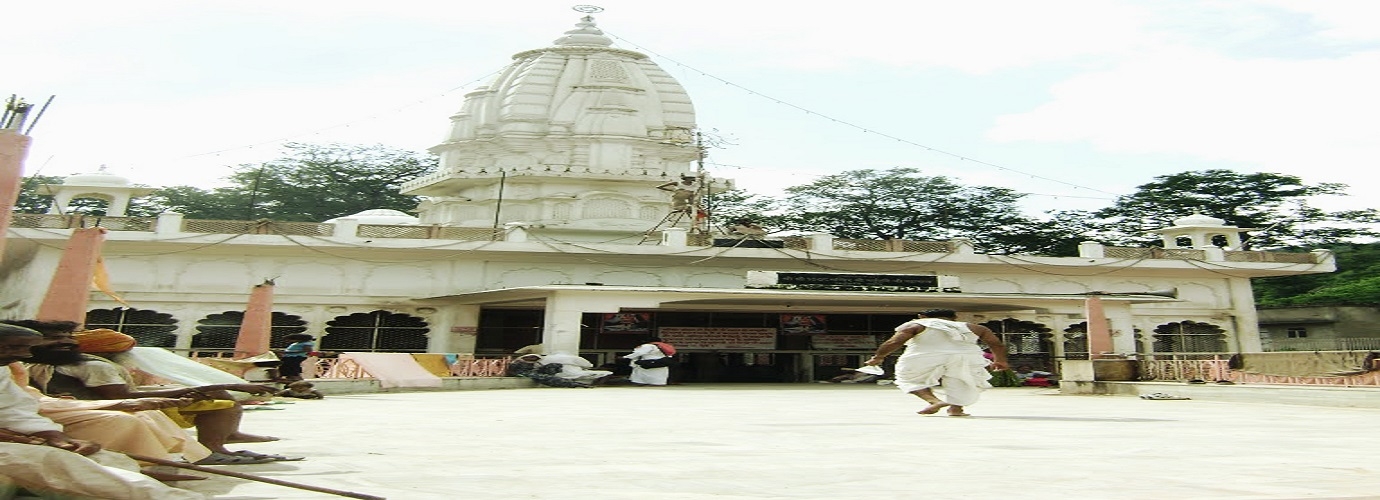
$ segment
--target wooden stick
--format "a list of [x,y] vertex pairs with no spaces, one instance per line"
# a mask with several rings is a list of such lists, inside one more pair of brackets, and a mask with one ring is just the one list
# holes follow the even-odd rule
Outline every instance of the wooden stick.
[[125,453],[130,458],[138,461],[220,475],[261,482],[282,486],[301,489],[366,500],[387,500],[383,497],[375,496],[347,491],[309,485],[243,473],[229,471],[169,460]]

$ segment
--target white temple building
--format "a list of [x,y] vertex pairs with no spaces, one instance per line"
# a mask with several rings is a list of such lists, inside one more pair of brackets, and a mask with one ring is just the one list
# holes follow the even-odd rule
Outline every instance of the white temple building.
[[[505,354],[533,342],[607,363],[657,332],[686,352],[686,381],[811,381],[859,364],[894,327],[924,308],[955,308],[965,320],[986,324],[1009,341],[1014,362],[1053,369],[1056,360],[1087,358],[1085,296],[1100,291],[1117,354],[1261,351],[1250,278],[1335,271],[1330,252],[1282,253],[1238,251],[1241,229],[1191,213],[1163,230],[1165,248],[1118,248],[1084,242],[1077,257],[978,254],[965,240],[935,242],[842,240],[824,233],[748,244],[698,225],[700,214],[679,204],[674,186],[685,181],[693,195],[733,187],[698,170],[695,112],[687,90],[644,54],[614,47],[588,16],[548,47],[524,51],[487,86],[467,94],[444,142],[430,149],[442,158],[439,171],[404,184],[403,193],[425,197],[416,217],[396,211],[367,211],[319,223],[191,220],[173,212],[154,218],[15,215],[0,268],[0,308],[8,319],[32,317],[39,305],[73,227],[97,224],[108,229],[102,252],[112,288],[129,306],[93,290],[86,326],[113,328],[137,336],[142,344],[182,349],[231,348],[251,287],[274,279],[274,339],[299,331],[316,335],[321,350]],[[48,188],[65,205],[75,195],[121,201],[141,194],[126,182],[94,183],[88,174]]]

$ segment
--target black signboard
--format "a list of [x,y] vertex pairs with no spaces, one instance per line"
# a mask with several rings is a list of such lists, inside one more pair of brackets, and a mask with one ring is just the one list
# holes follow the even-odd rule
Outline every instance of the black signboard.
[[775,274],[775,283],[762,288],[813,290],[882,291],[928,292],[959,292],[955,289],[942,289],[940,277],[932,275],[869,274],[823,273],[779,272]]

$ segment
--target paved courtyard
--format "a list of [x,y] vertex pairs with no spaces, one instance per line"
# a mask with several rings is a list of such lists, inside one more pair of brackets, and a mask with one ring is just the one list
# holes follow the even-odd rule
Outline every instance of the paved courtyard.
[[[279,442],[242,446],[255,451],[308,456],[308,460],[224,468],[230,470],[402,500],[457,499],[848,499],[969,498],[1208,499],[1380,498],[1380,461],[1375,460],[1374,436],[1380,435],[1380,409],[1336,408],[1191,400],[1146,400],[1125,396],[1068,396],[1046,389],[995,389],[966,418],[916,415],[921,403],[889,386],[774,385],[689,385],[660,388],[532,389],[344,395],[274,406],[247,414],[245,430],[285,437]],[[299,499],[340,497],[227,477],[181,484],[219,499]]]

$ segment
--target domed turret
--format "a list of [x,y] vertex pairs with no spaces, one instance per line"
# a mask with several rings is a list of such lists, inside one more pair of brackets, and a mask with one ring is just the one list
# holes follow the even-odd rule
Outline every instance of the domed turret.
[[38,193],[53,196],[54,200],[53,206],[49,210],[49,214],[65,214],[69,205],[73,199],[90,198],[102,200],[108,203],[105,215],[113,217],[124,216],[130,199],[145,196],[157,190],[153,188],[134,186],[127,178],[108,172],[103,164],[97,172],[75,174],[65,177],[61,184],[43,184],[38,187]]

